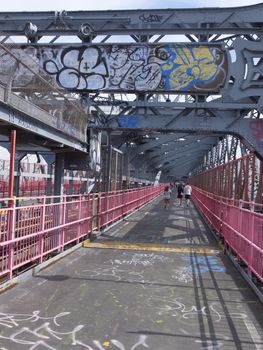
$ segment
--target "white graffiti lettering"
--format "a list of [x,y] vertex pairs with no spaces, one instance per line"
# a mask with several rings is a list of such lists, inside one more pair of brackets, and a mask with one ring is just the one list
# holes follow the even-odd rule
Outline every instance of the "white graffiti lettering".
[[220,313],[217,309],[218,303],[210,303],[205,306],[200,306],[192,305],[187,307],[183,302],[182,298],[167,297],[163,298],[157,297],[152,297],[147,301],[147,305],[152,309],[157,310],[157,315],[169,315],[174,317],[178,317],[179,319],[188,323],[192,321],[195,321],[198,316],[202,314],[202,317],[211,318],[216,322],[220,322],[224,318],[229,317],[237,319],[244,319],[248,316],[243,313],[228,313],[226,314],[222,312]]
[[123,253],[123,258],[113,260],[109,261],[113,264],[122,265],[131,265],[135,266],[139,265],[146,266],[151,266],[158,262],[165,263],[173,262],[173,259],[164,256],[151,253],[152,254],[146,254],[134,253],[136,254]]
[[[19,344],[19,349],[30,350],[34,350],[39,348],[43,349],[56,350],[61,348],[61,344],[65,344],[65,339],[70,339],[69,345],[78,346],[91,350],[104,350],[110,346],[110,348],[116,347],[117,349],[124,350],[134,350],[140,347],[148,348],[149,347],[146,342],[147,336],[143,335],[140,335],[139,339],[132,347],[128,348],[120,341],[116,339],[111,339],[107,342],[107,346],[102,342],[98,340],[93,340],[91,345],[87,344],[79,339],[79,332],[86,326],[82,325],[77,325],[70,331],[62,331],[60,327],[63,325],[59,321],[62,317],[69,316],[71,312],[63,312],[51,317],[45,317],[41,316],[40,311],[37,310],[32,312],[32,314],[10,314],[0,313],[0,325],[5,328],[1,330],[0,339],[7,341],[10,347],[1,347],[0,350],[12,350],[13,348],[12,344]],[[8,330],[12,330],[11,334]],[[56,326],[60,329],[55,329]]]

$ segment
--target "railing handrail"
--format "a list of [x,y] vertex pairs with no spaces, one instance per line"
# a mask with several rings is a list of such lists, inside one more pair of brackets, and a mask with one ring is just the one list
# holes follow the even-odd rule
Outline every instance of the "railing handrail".
[[[7,206],[0,208],[0,276],[7,275],[10,280],[15,269],[22,267],[36,261],[41,262],[53,252],[62,252],[68,244],[73,242],[78,243],[80,239],[86,238],[92,233],[93,229],[99,230],[104,228],[112,223],[117,221],[136,209],[155,198],[163,192],[164,185],[159,185],[127,190],[87,194],[52,196],[21,197],[3,198]],[[22,202],[29,202],[28,205]]]
[[[237,200],[230,198],[221,197],[210,193],[193,186],[193,200],[201,212],[213,228],[217,233],[220,239],[224,241],[230,249],[234,252],[238,259],[244,263],[247,267],[248,272],[252,275],[256,276],[263,283],[263,205],[257,203],[244,201],[243,199]],[[261,211],[256,211],[257,206]]]

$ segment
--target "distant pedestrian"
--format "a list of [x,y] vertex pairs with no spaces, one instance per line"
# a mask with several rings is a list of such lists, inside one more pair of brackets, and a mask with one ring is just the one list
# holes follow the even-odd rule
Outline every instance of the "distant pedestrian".
[[188,207],[190,203],[190,199],[192,191],[192,188],[188,182],[184,188],[184,192],[186,201],[187,208]]
[[171,190],[169,186],[166,186],[164,190],[164,208],[167,209],[170,207],[171,195]]
[[183,197],[184,189],[182,184],[180,182],[177,187],[177,197],[179,200],[179,206],[182,206]]

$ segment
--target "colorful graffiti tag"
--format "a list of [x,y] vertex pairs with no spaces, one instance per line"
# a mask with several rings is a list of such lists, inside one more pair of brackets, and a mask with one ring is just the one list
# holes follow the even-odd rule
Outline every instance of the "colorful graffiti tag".
[[53,76],[61,87],[73,91],[96,91],[100,90],[107,91],[152,91],[199,92],[218,92],[225,82],[227,75],[228,65],[227,54],[221,45],[171,44],[161,44],[155,45],[151,44],[139,45],[121,45],[114,45],[66,46],[46,46],[42,47],[22,46],[10,49],[19,57],[23,56],[31,70],[26,68],[3,50],[0,54],[1,72],[6,73],[1,75],[0,81],[8,79],[6,72],[12,72],[13,84],[18,87],[28,86],[34,84],[35,74],[41,75],[42,70]]
[[[117,45],[61,46],[46,46],[42,47],[24,46],[17,47],[11,50],[21,51],[30,56],[30,65],[34,64],[55,78],[60,86],[71,91],[126,91],[130,92],[141,91],[153,91],[198,92],[218,92],[225,82],[227,75],[228,65],[227,54],[221,45],[171,44],[148,44],[134,45],[122,44]],[[14,71],[14,64],[16,69],[13,80],[17,86],[26,86],[33,83],[34,76],[29,70],[25,71],[24,65],[19,65],[14,61],[4,59],[8,56],[4,53],[0,58],[6,71]]]
[[166,60],[166,62],[160,66],[165,80],[165,86],[167,90],[174,90],[178,91],[189,90],[204,90],[212,88],[218,89],[220,83],[224,81],[226,70],[222,68],[225,61],[225,57],[219,48],[215,48],[202,46],[198,47],[170,47],[165,48],[162,54]]
[[44,68],[49,74],[56,76],[57,81],[61,86],[70,90],[80,90],[137,91],[191,91],[195,92],[210,91],[219,91],[224,84],[227,73],[227,55],[221,46],[201,46],[168,44],[166,45],[116,45],[62,48],[49,48],[41,49],[40,57]]

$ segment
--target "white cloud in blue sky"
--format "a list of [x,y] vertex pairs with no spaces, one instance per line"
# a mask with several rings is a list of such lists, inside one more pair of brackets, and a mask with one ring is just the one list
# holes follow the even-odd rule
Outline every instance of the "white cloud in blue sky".
[[45,11],[66,10],[71,11],[84,10],[96,10],[119,9],[144,9],[148,8],[152,9],[165,8],[178,8],[211,7],[228,7],[245,6],[260,3],[260,1],[238,0],[220,0],[211,3],[211,0],[190,1],[180,1],[176,2],[173,0],[124,0],[102,0],[98,1],[84,0],[26,0],[23,1],[19,0],[12,0],[6,1],[2,0],[0,6],[0,12],[11,11]]

